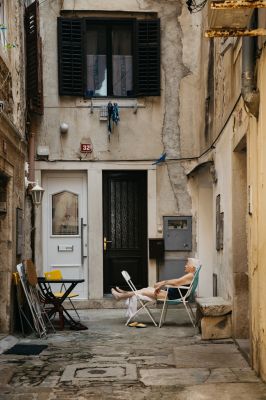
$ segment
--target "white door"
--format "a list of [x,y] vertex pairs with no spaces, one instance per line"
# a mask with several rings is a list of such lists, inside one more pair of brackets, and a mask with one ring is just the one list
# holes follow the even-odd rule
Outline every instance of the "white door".
[[79,294],[79,298],[87,299],[88,297],[87,230],[87,198],[86,173],[65,173],[61,172],[51,173],[44,174],[43,181],[43,185],[45,190],[43,202],[43,239],[44,237],[43,271],[50,271],[54,269],[60,269],[64,279],[85,279],[85,282],[76,286],[75,292]]

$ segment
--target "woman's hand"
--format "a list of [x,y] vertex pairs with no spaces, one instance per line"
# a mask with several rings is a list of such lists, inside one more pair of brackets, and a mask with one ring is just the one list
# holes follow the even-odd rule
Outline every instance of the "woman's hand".
[[163,286],[158,286],[154,291],[155,298],[157,296],[161,290],[161,287]]

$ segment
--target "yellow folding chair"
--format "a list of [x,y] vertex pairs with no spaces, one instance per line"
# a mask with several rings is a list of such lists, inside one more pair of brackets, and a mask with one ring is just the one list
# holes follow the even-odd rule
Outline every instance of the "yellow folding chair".
[[[62,276],[61,270],[57,270],[55,269],[50,271],[44,272],[44,276],[46,280],[59,280],[59,281],[63,279],[63,274]],[[77,293],[70,293],[67,297],[67,298],[69,301],[79,320],[80,320],[80,317],[75,306],[71,299],[79,296]],[[53,295],[58,298],[62,297],[64,295],[66,288],[65,283],[62,283],[60,290],[61,291],[53,292],[52,290]]]

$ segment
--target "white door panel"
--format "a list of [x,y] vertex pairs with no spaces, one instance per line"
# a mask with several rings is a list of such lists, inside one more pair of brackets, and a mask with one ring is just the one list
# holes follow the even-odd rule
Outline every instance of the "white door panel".
[[56,269],[60,269],[64,278],[73,278],[77,279],[81,278],[85,279],[84,284],[79,284],[74,290],[79,294],[79,298],[88,298],[88,284],[87,279],[88,275],[87,266],[87,200],[86,177],[85,173],[47,173],[44,177],[43,182],[45,193],[43,201],[43,226],[44,248],[44,260],[43,271],[49,271]]

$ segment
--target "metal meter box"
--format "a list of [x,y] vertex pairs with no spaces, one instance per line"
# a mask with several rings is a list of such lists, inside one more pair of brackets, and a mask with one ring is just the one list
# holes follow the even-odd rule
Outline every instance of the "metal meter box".
[[172,251],[192,251],[192,216],[168,216],[163,218],[163,223],[165,243],[165,250]]
[[159,271],[159,275],[158,279],[159,281],[171,279],[177,279],[184,275],[184,268],[186,264],[187,259],[171,259],[167,260],[164,260],[164,263],[160,266]]

